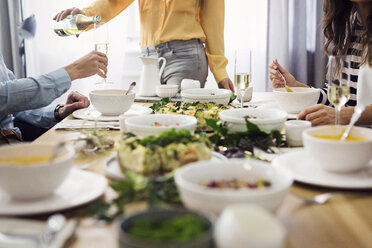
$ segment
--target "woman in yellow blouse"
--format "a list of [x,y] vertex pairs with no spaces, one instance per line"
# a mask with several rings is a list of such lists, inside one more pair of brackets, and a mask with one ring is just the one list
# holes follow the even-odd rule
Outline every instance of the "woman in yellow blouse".
[[[141,26],[141,38],[142,56],[163,57],[167,58],[167,64],[162,77],[162,82],[169,84],[179,84],[183,78],[198,79],[203,87],[207,78],[208,68],[208,64],[220,88],[224,88],[233,90],[233,85],[226,71],[227,60],[224,54],[224,0],[139,0],[139,6]],[[89,16],[96,15],[100,15],[105,23],[126,9],[135,0],[96,0],[92,5],[82,10],[75,8],[65,10],[56,15],[54,19],[58,21],[64,19],[67,15],[80,13]]]

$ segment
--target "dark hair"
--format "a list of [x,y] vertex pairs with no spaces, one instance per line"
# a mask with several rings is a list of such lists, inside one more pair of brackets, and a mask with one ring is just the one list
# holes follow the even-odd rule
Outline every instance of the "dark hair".
[[[347,0],[324,0],[323,7],[324,14],[323,23],[323,33],[326,38],[326,42],[324,46],[325,53],[328,55],[346,55],[351,43],[351,38],[353,31],[356,8],[355,4]],[[367,62],[368,64],[372,66],[372,14],[370,13],[367,18],[365,23],[363,24],[365,28],[362,37],[362,41],[363,52],[367,49],[367,53],[363,53],[362,54],[362,64]]]

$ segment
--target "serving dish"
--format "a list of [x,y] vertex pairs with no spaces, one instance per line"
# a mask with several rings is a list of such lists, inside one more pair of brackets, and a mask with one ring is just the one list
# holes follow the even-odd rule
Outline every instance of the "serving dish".
[[[205,211],[218,214],[228,205],[236,203],[253,203],[261,206],[271,211],[276,210],[282,201],[293,181],[291,177],[280,169],[276,169],[261,161],[241,159],[230,159],[229,163],[221,162],[201,161],[189,164],[180,168],[175,171],[175,181],[181,196],[182,201],[187,208],[193,210]],[[269,188],[247,189],[248,188],[234,189],[228,189],[210,188],[203,186],[203,183],[213,180],[225,180],[228,179],[239,179],[249,181],[263,179],[270,181],[271,185]]]
[[278,109],[262,108],[258,109],[248,108],[235,108],[237,109],[232,109],[221,111],[219,114],[220,119],[226,122],[229,132],[239,132],[247,130],[246,123],[246,119],[251,122],[255,124],[263,130],[269,132],[274,129],[280,130],[284,127],[284,123],[287,119],[287,113]]
[[186,103],[191,102],[199,102],[204,103],[213,102],[217,104],[228,105],[232,93],[230,90],[222,89],[199,88],[198,88],[194,88],[196,89],[187,89],[182,91],[181,94],[182,98]]
[[159,134],[166,130],[172,129],[172,128],[177,130],[181,129],[185,129],[193,133],[194,133],[197,123],[197,119],[192,116],[183,115],[163,114],[155,114],[153,115],[145,115],[133,117],[125,119],[125,127],[128,132],[131,132],[138,136],[154,136]]

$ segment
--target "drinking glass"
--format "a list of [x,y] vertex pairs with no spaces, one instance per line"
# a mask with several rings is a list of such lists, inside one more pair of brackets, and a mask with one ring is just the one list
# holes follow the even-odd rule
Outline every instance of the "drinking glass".
[[236,49],[235,54],[234,75],[235,92],[240,99],[242,109],[244,107],[244,103],[243,98],[244,98],[245,90],[248,88],[251,81],[251,76],[252,78],[251,72],[252,60],[251,51],[249,50],[243,50],[237,51]]
[[[94,31],[93,29],[94,35],[94,41],[95,45],[94,46],[96,51],[102,52],[108,56],[109,52],[109,38],[108,25],[103,23],[103,24],[98,25],[94,25]],[[96,84],[112,84],[112,82],[109,82],[105,79],[107,78],[102,78],[101,82],[97,82]]]
[[350,80],[349,73],[348,69],[350,65],[350,61],[347,60],[347,56],[329,56],[328,67],[328,99],[331,104],[335,107],[335,125],[339,124],[340,115],[340,111],[343,106],[347,103],[350,97],[350,90],[349,88],[350,84]]

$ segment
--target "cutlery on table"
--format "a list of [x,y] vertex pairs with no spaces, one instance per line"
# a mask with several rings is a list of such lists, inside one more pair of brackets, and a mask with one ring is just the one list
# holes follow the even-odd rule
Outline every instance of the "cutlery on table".
[[127,93],[130,92],[133,88],[135,85],[136,87],[136,82],[132,82],[129,87],[125,95],[129,94]]
[[6,233],[0,232],[0,244],[7,244],[10,246],[12,245],[16,247],[26,247],[32,243],[36,244],[39,247],[44,248],[48,247],[50,243],[54,240],[55,236],[58,232],[62,230],[66,222],[66,218],[61,214],[55,214],[48,217],[44,232],[40,235],[20,234]]
[[324,193],[318,194],[313,197],[308,197],[295,193],[291,192],[292,194],[301,199],[307,203],[312,204],[324,204],[335,195],[344,195],[342,194],[351,195],[357,197],[367,197],[372,196],[372,193],[368,192],[343,192],[339,191],[341,192],[334,192]]

